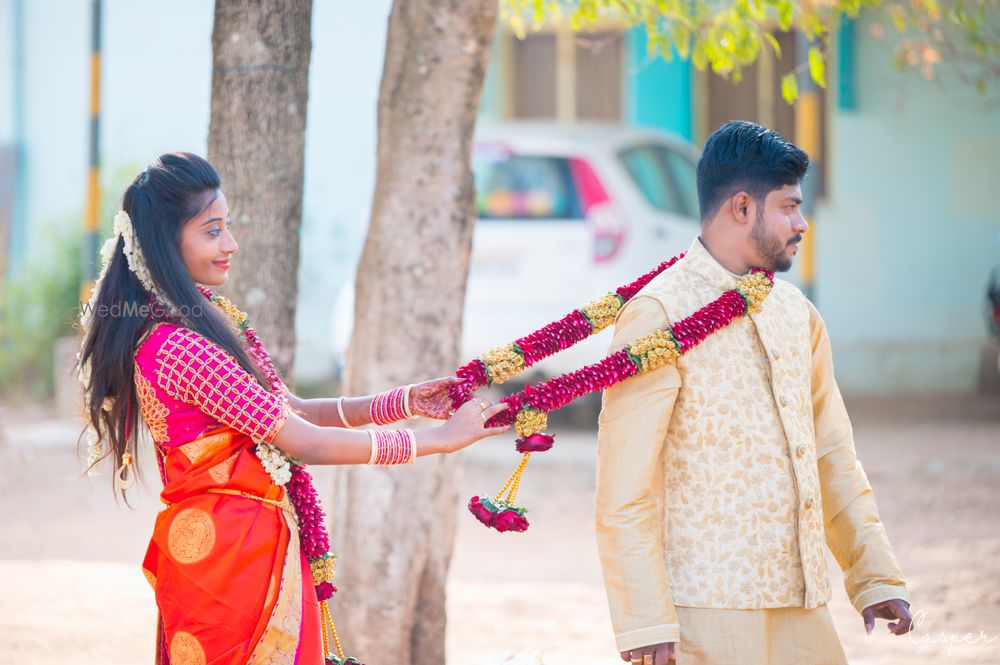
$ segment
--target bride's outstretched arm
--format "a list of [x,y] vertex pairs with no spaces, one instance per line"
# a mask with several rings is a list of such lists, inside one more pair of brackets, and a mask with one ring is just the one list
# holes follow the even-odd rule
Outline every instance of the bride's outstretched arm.
[[[366,464],[372,456],[372,442],[368,432],[318,426],[292,413],[270,442],[287,453],[307,464]],[[485,428],[484,423],[496,414],[506,409],[506,404],[489,405],[485,409],[474,399],[458,409],[449,421],[439,426],[414,432],[416,443],[416,456],[454,452],[484,438],[509,431],[509,427]]]
[[[292,409],[308,422],[321,427],[356,427],[372,423],[371,409],[374,396],[303,399],[289,392],[288,397]],[[408,387],[409,392],[408,401],[413,415],[442,420],[448,417],[451,407],[451,402],[448,392],[449,385],[462,381],[456,377],[443,377],[418,383]]]

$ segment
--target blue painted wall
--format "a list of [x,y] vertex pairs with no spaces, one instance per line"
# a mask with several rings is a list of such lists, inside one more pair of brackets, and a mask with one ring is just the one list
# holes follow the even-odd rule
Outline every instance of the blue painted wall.
[[631,29],[627,34],[626,42],[625,87],[625,120],[632,124],[660,128],[690,140],[692,136],[692,68],[689,62],[675,58],[669,63],[657,54],[650,54],[647,50],[647,34],[642,26]]
[[830,197],[817,208],[817,285],[815,300],[829,327],[839,376],[843,388],[856,393],[969,392],[976,390],[981,352],[987,337],[984,315],[985,286],[990,269],[1000,263],[1000,217],[994,204],[1000,161],[1000,123],[988,100],[952,78],[935,83],[903,77],[892,68],[892,41],[871,38],[864,20],[854,29],[854,105],[845,109],[833,99],[829,115]]

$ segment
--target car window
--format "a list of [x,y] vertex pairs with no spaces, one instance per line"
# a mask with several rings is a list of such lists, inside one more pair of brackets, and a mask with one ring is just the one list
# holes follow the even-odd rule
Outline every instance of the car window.
[[477,206],[479,217],[484,220],[528,219],[582,220],[583,216],[567,158],[558,157],[499,154],[474,154],[473,166],[477,195]]
[[695,219],[699,218],[699,210],[697,190],[696,165],[691,159],[673,150],[663,149],[662,153],[677,186],[678,193],[684,203],[684,208],[688,217]]
[[634,183],[650,205],[659,210],[692,218],[697,218],[697,199],[695,166],[689,159],[662,145],[643,145],[627,149],[619,153],[619,159]]

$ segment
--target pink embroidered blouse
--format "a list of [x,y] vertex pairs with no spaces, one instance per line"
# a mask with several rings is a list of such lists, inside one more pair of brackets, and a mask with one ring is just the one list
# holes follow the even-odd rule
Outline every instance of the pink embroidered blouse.
[[135,383],[142,416],[149,428],[155,443],[167,447],[176,447],[198,438],[208,431],[226,425],[246,435],[256,442],[270,442],[288,418],[290,409],[286,393],[279,396],[268,392],[223,349],[196,332],[173,323],[157,323],[135,352]]

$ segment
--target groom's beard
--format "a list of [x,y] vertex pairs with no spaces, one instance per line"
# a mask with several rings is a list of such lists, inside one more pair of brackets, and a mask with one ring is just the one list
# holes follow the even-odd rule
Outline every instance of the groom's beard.
[[774,234],[768,233],[764,221],[763,209],[758,205],[754,224],[752,228],[750,237],[760,256],[764,258],[766,265],[760,267],[776,272],[786,272],[792,267],[792,258],[786,255],[787,246],[801,241],[801,235],[797,235],[788,242]]

